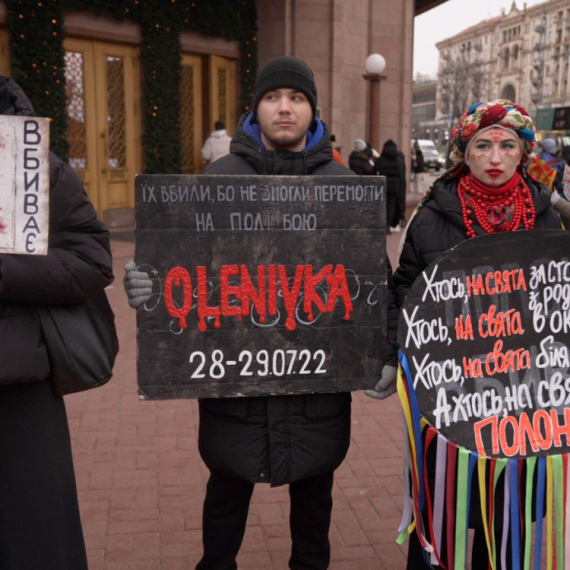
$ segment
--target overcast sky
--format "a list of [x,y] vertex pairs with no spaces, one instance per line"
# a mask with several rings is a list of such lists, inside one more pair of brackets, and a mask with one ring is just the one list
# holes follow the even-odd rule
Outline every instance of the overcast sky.
[[[455,35],[465,29],[486,19],[498,16],[501,12],[501,8],[505,8],[509,13],[513,0],[448,0],[442,4],[415,18],[414,27],[414,74],[419,73],[435,76],[437,72],[438,60],[438,52],[434,45],[444,39]],[[527,7],[541,3],[545,0],[526,0]],[[515,0],[519,9],[523,9],[523,0]]]

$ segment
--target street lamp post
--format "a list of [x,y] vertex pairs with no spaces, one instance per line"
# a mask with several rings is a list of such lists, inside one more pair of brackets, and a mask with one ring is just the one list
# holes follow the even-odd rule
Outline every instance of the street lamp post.
[[365,66],[366,72],[363,76],[369,83],[369,96],[370,104],[368,130],[368,140],[373,148],[380,151],[380,84],[381,80],[387,78],[381,75],[386,66],[386,62],[383,56],[379,54],[370,54],[366,60]]

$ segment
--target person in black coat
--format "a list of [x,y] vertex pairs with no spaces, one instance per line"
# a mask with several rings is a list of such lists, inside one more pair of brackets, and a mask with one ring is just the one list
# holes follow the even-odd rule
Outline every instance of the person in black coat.
[[368,156],[366,153],[367,147],[366,142],[361,139],[355,139],[355,148],[349,156],[349,167],[355,174],[362,175],[370,175],[372,171],[372,166]]
[[[203,523],[204,553],[197,570],[232,570],[236,568],[236,559],[244,534],[250,499],[256,482],[264,482],[276,486],[288,484],[291,501],[290,523],[292,540],[290,568],[324,570],[330,565],[330,546],[328,536],[332,507],[333,473],[345,457],[350,442],[351,402],[350,392],[200,400],[199,450],[211,473],[204,502]],[[334,161],[327,126],[315,117],[316,88],[312,72],[300,59],[281,57],[270,61],[259,74],[254,90],[253,111],[241,117],[230,147],[230,154],[204,169],[203,174],[254,175],[352,175],[348,168]],[[138,306],[149,298],[151,283],[147,275],[136,271],[134,264],[128,264],[125,285],[132,306]],[[393,304],[390,314],[390,351],[386,362],[393,370],[397,361],[394,347],[397,322],[397,310]]]
[[420,146],[415,146],[415,161],[413,170],[417,175],[426,171],[426,166],[424,158],[423,153],[419,147]]
[[[408,224],[405,240],[394,280],[397,302],[400,307],[413,283],[429,265],[444,253],[467,239],[488,233],[533,229],[560,229],[560,220],[550,206],[550,193],[546,186],[533,180],[522,167],[534,145],[534,125],[527,112],[521,107],[505,99],[473,105],[463,116],[460,125],[454,129],[451,158],[457,164],[435,182],[434,186]],[[487,570],[489,562],[483,523],[480,517],[472,514],[469,522],[470,528],[475,528],[471,568],[475,570]],[[410,535],[407,568],[413,570],[431,568],[424,561],[419,540],[415,532]],[[435,478],[435,446],[430,446],[427,453],[426,470],[429,489],[433,490]],[[474,504],[479,501],[476,477],[473,486]],[[497,522],[495,526],[496,537],[501,537],[502,526]],[[502,497],[497,495],[498,509],[502,509]],[[446,564],[445,550],[441,549],[442,563]]]
[[407,183],[407,172],[404,153],[398,150],[397,155],[400,162],[400,183],[397,207],[390,225],[397,231],[399,231],[400,223],[404,228],[406,224],[406,219],[405,215],[406,207]]
[[398,155],[398,151],[396,143],[390,139],[384,145],[381,154],[376,160],[371,174],[379,174],[386,177],[387,190],[386,207],[387,233],[391,233],[389,229],[393,222],[394,217],[397,215],[399,196],[401,187],[405,184],[405,173],[401,160]]
[[[102,290],[113,281],[109,236],[88,198],[78,175],[65,163],[50,152],[49,165],[50,187],[48,255],[0,254],[0,569],[5,570],[87,570],[87,562],[79,512],[68,425],[63,398],[55,395],[50,384],[50,368],[36,305],[77,303],[86,300]],[[0,113],[4,115],[35,116],[31,103],[13,80],[0,76]]]

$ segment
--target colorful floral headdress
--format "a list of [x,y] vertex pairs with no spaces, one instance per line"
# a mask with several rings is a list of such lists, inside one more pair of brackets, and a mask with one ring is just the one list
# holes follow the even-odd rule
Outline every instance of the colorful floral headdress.
[[523,149],[523,164],[535,145],[535,136],[536,130],[533,122],[525,109],[505,99],[499,99],[488,102],[480,102],[473,105],[463,115],[459,124],[453,129],[451,137],[452,141],[452,151],[450,155],[451,160],[457,164],[463,163],[465,150],[470,139],[481,130],[494,125],[513,129],[521,140]]

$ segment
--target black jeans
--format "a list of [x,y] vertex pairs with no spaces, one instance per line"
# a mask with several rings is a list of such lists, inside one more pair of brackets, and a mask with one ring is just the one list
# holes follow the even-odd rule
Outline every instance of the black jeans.
[[[203,514],[203,537],[204,555],[195,570],[237,570],[236,558],[244,536],[249,505],[254,485],[247,481],[226,476],[212,471],[208,482]],[[292,540],[292,553],[289,563],[291,570],[327,570],[330,560],[330,545],[328,537],[332,507],[333,471],[327,473],[295,482],[289,485],[291,504],[290,525]]]

